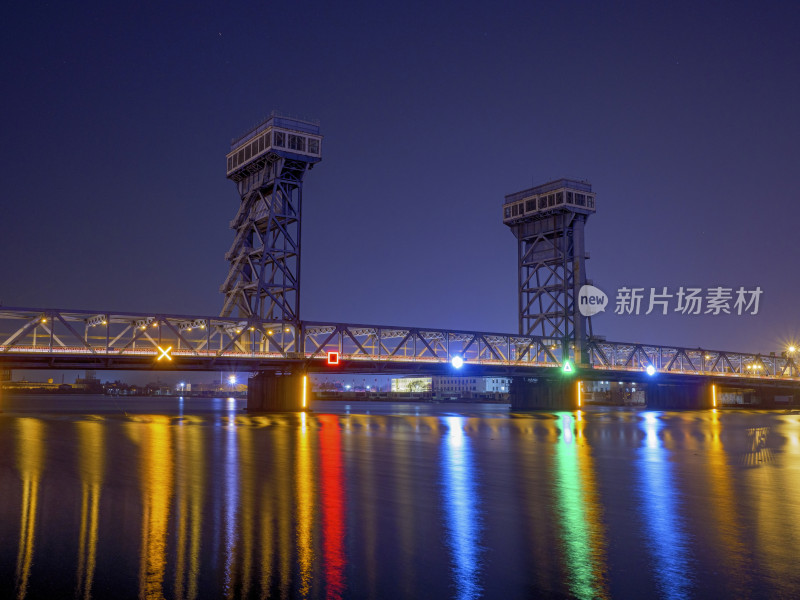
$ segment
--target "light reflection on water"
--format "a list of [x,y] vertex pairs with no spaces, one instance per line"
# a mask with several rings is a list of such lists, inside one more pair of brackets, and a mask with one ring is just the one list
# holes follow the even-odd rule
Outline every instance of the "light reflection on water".
[[658,434],[663,425],[657,412],[645,412],[642,416],[641,425],[645,433],[645,440],[636,466],[638,470],[641,510],[640,517],[643,521],[647,537],[647,546],[654,559],[654,570],[662,598],[686,598],[691,587],[693,564],[689,552],[686,527],[682,515],[679,483],[675,479],[667,451]]
[[443,439],[442,452],[442,497],[443,519],[445,523],[447,544],[451,554],[453,586],[456,591],[455,597],[461,599],[478,598],[483,590],[480,584],[480,551],[479,547],[481,520],[477,507],[479,503],[477,474],[474,470],[469,439],[464,432],[465,417],[448,416],[443,418],[447,426],[447,431]]
[[555,476],[554,487],[558,501],[557,506],[564,555],[568,572],[568,584],[571,595],[577,598],[606,598],[604,544],[591,463],[592,459],[584,441],[582,411],[576,413],[559,413],[561,434],[555,455]]
[[794,597],[800,590],[800,577],[795,566],[800,547],[800,415],[791,413],[701,411],[678,413],[597,410],[513,415],[496,406],[318,404],[316,414],[248,415],[237,402],[221,398],[195,413],[188,398],[160,414],[101,412],[88,416],[57,412],[46,414],[4,412],[0,417],[0,539],[12,541],[0,546],[0,597],[284,598],[555,597]]

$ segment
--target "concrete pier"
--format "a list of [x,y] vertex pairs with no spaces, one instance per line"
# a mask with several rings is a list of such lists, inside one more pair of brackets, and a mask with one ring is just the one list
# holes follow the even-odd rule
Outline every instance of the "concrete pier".
[[664,409],[668,410],[679,409],[699,409],[712,408],[714,404],[714,390],[709,382],[668,383],[650,382],[646,384],[645,393],[646,407],[652,409]]
[[301,373],[260,372],[248,380],[247,407],[248,412],[294,412],[306,410],[308,396],[307,379],[305,375]]
[[514,377],[511,382],[510,395],[511,410],[575,410],[579,408],[579,383],[577,379],[570,377],[538,378],[519,377]]

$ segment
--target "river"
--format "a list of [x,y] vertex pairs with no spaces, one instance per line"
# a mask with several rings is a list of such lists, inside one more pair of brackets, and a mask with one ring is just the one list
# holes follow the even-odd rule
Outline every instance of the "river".
[[316,402],[312,414],[247,414],[241,400],[20,396],[0,398],[0,598],[16,598],[755,598],[798,597],[800,589],[800,413],[737,410],[666,412],[596,408],[574,412],[510,413],[507,405]]

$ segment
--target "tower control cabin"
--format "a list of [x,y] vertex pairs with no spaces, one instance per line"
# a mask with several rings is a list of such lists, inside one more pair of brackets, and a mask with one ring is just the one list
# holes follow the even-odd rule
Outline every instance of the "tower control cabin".
[[230,265],[228,274],[220,289],[225,298],[221,316],[255,317],[277,323],[294,324],[299,322],[300,278],[300,232],[302,201],[302,184],[305,173],[321,160],[322,137],[318,123],[273,114],[243,136],[232,141],[230,151],[226,156],[226,176],[237,185],[240,198],[239,210],[230,225],[236,232],[233,244],[225,256]]
[[574,343],[575,362],[581,363],[587,360],[587,319],[580,314],[576,300],[581,286],[586,283],[585,263],[584,226],[590,214],[595,213],[595,196],[588,182],[568,179],[561,179],[505,196],[503,207],[503,222],[511,229],[518,241],[518,273],[519,333],[525,335],[537,335],[551,338],[562,346],[564,356],[568,355],[569,346]]

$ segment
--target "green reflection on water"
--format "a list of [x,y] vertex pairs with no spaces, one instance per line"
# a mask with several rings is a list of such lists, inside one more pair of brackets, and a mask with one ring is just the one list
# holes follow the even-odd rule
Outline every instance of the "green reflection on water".
[[583,424],[579,410],[576,421],[572,413],[560,413],[561,434],[556,445],[554,478],[557,503],[557,511],[562,531],[562,547],[568,568],[570,592],[577,598],[599,598],[608,597],[603,574],[605,569],[601,527],[596,510],[593,474],[590,455],[583,439]]

